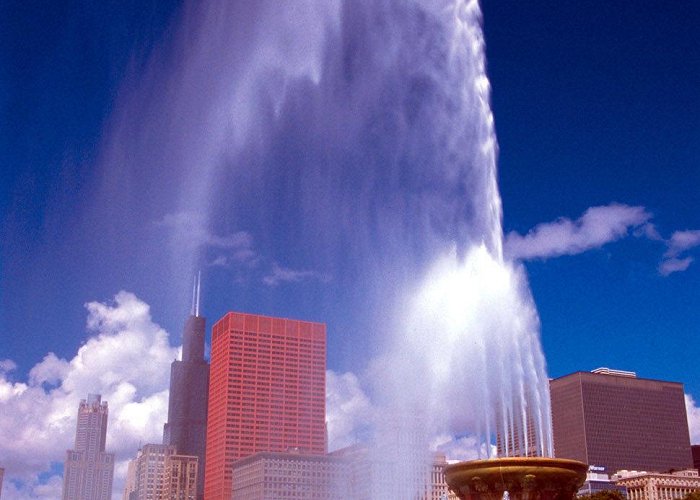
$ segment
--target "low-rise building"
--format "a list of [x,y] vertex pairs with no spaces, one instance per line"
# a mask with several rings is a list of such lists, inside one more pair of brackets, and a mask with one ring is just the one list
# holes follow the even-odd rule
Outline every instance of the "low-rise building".
[[334,498],[344,498],[347,490],[343,482],[347,479],[348,466],[346,461],[329,455],[307,455],[296,453],[261,452],[234,462],[232,478],[233,489],[232,500],[274,500],[283,499],[326,500]]
[[618,471],[612,478],[618,486],[625,486],[628,500],[671,500],[680,499],[692,492],[700,491],[700,477],[696,468],[667,473],[630,471]]
[[604,491],[618,491],[624,495],[626,495],[626,489],[622,486],[618,485],[612,480],[605,467],[594,465],[590,465],[587,473],[586,480],[577,493],[577,497],[588,496]]

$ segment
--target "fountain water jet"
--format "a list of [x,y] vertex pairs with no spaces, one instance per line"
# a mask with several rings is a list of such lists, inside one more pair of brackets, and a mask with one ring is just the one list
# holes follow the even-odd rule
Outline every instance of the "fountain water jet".
[[[368,371],[375,385],[373,395],[380,410],[377,420],[377,459],[391,456],[420,468],[434,435],[475,435],[480,456],[493,456],[492,444],[500,437],[505,453],[552,455],[547,375],[538,336],[538,316],[521,266],[503,260],[502,210],[497,181],[497,148],[479,4],[476,0],[306,0],[285,4],[270,0],[239,2],[191,2],[191,16],[180,35],[182,62],[163,84],[158,73],[150,86],[170,90],[157,96],[164,109],[141,127],[160,132],[134,152],[134,177],[147,165],[162,165],[148,173],[153,178],[181,177],[182,194],[162,198],[183,200],[172,210],[193,223],[192,211],[200,210],[205,228],[182,226],[174,248],[186,248],[174,267],[188,277],[208,250],[211,263],[233,244],[229,238],[211,237],[245,231],[255,244],[258,269],[273,262],[296,269],[318,269],[334,277],[337,294],[320,292],[330,302],[363,312],[346,325],[336,325],[337,332],[367,330],[357,325],[364,315],[377,337],[388,337]],[[278,298],[285,303],[305,295],[267,289],[262,293],[251,287],[245,291],[253,304]],[[141,102],[134,97],[133,114],[153,96],[146,91]],[[200,234],[196,250],[181,244]],[[391,483],[377,498],[394,497]],[[397,432],[408,439],[392,439]],[[110,164],[121,166],[120,156]]]

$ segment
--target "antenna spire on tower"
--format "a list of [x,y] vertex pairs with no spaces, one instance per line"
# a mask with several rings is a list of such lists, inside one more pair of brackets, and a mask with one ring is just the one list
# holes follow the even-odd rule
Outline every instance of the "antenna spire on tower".
[[191,312],[190,313],[191,316],[195,316],[196,310],[197,296],[196,298],[197,286],[197,277],[195,276],[194,278],[192,296]]
[[201,287],[201,270],[199,270],[197,275],[196,296],[195,316],[199,317],[200,315],[200,301],[201,295],[200,297]]

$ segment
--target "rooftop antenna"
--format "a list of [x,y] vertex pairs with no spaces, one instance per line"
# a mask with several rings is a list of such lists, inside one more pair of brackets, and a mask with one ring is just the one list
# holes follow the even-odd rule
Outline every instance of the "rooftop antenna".
[[200,301],[201,297],[200,293],[201,289],[201,270],[199,270],[197,276],[196,297],[195,316],[198,317],[200,316]]
[[194,279],[192,296],[191,315],[192,316],[196,316],[197,290],[197,278],[195,275]]

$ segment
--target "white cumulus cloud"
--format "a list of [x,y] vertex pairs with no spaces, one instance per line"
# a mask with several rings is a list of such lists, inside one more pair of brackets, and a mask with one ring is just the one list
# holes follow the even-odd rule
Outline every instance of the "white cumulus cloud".
[[574,221],[564,217],[552,222],[539,224],[524,236],[514,232],[508,233],[505,244],[506,252],[511,258],[523,260],[578,254],[624,237],[632,230],[644,227],[653,216],[643,207],[620,204],[612,204],[588,208],[580,218]]
[[73,448],[78,404],[90,393],[100,394],[109,404],[107,451],[116,453],[115,493],[120,491],[124,480],[121,464],[134,455],[140,443],[161,441],[163,424],[167,417],[167,410],[170,364],[177,355],[177,349],[170,346],[167,333],[151,320],[149,306],[132,294],[121,291],[110,304],[92,302],[85,305],[88,311],[87,325],[90,337],[71,360],[61,359],[51,352],[30,370],[27,381],[13,381],[8,374],[15,366],[6,359],[0,365],[0,453],[6,470],[3,498],[18,500],[60,497],[61,480],[56,470],[63,462],[66,450]]
[[686,410],[690,435],[691,444],[700,444],[700,409],[691,394],[686,394],[685,397]]
[[682,254],[694,248],[700,246],[700,230],[686,230],[684,231],[675,231],[667,242],[667,249],[659,266],[659,270],[660,274],[667,276],[672,273],[687,270],[690,265],[695,259],[690,256],[681,257]]
[[700,230],[675,231],[668,240],[664,239],[651,221],[652,216],[643,206],[631,206],[615,203],[605,206],[598,206],[587,209],[581,217],[574,221],[567,218],[560,218],[552,222],[538,224],[525,235],[510,231],[505,240],[505,252],[510,258],[520,260],[545,259],[565,255],[573,255],[597,248],[630,235],[665,244],[666,249],[658,266],[659,275],[667,276],[673,273],[687,270],[695,259],[687,253],[700,246]]
[[336,450],[367,439],[367,433],[373,418],[374,411],[371,403],[361,386],[359,379],[355,374],[348,372],[341,374],[328,370],[326,374],[326,416],[328,429],[329,451]]
[[291,283],[309,280],[317,280],[325,283],[326,282],[330,281],[330,277],[325,274],[310,270],[297,270],[283,267],[276,263],[273,263],[271,269],[267,275],[263,277],[263,283],[269,286],[276,286],[282,283]]
[[254,243],[252,235],[246,231],[239,231],[222,235],[216,234],[209,229],[203,213],[183,211],[179,212],[166,214],[156,225],[168,228],[184,242],[191,246],[191,250],[208,249],[216,251],[217,254],[208,265],[229,267],[233,265],[242,265],[246,267],[254,267],[258,261],[258,256],[254,248]]
[[[441,435],[436,437],[431,445],[431,449],[444,453],[446,457],[449,461],[453,461],[460,460],[460,461],[473,460],[489,456],[486,443],[480,443],[476,436],[468,435],[459,437],[446,435]],[[496,456],[497,451],[495,446],[491,445],[490,456]]]

